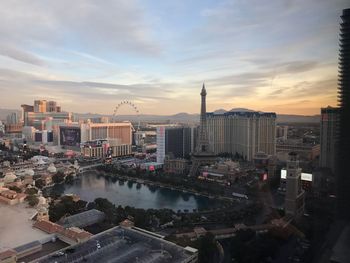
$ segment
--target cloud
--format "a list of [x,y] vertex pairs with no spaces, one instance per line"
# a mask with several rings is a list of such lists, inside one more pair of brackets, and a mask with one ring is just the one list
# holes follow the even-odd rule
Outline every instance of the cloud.
[[292,74],[306,72],[314,69],[318,67],[319,63],[316,61],[305,60],[301,60],[299,61],[290,61],[276,64],[268,66],[270,69],[274,69],[275,70],[277,74]]
[[[148,83],[142,83],[126,85],[97,82],[85,82],[58,80],[47,79],[40,76],[12,70],[4,69],[0,69],[0,92],[7,95],[8,101],[13,103],[18,106],[23,103],[31,103],[36,98],[53,99],[63,103],[67,110],[74,110],[80,112],[85,109],[85,111],[91,110],[91,105],[96,110],[107,111],[122,100],[128,100],[137,101],[141,104],[169,101],[170,91],[170,87],[174,85],[170,83],[163,83],[161,86]],[[16,94],[21,94],[21,97],[16,96]]]
[[58,46],[72,46],[79,47],[80,50],[87,50],[92,53],[119,52],[135,52],[139,54],[152,55],[156,54],[160,52],[160,48],[157,42],[152,39],[152,29],[145,18],[143,9],[139,7],[136,1],[130,0],[115,1],[107,0],[102,3],[90,0],[81,0],[73,1],[65,0],[52,2],[49,4],[45,1],[34,1],[25,0],[18,3],[14,1],[3,2],[0,11],[0,41],[8,43],[22,43],[23,46],[28,45],[34,48],[46,48]]
[[[291,75],[295,76],[299,73],[303,73],[311,71],[319,66],[318,62],[312,61],[305,60],[307,61],[291,61],[280,63],[261,64],[258,68],[251,72],[227,75],[216,78],[209,79],[207,82],[210,86],[217,87],[225,86],[227,91],[226,94],[233,94],[239,97],[250,96],[254,95],[259,88],[263,88],[267,89],[271,87],[273,81],[276,76],[282,76]],[[270,96],[283,94],[283,89],[279,89],[269,93]]]
[[0,45],[0,55],[8,57],[18,61],[34,65],[38,66],[42,66],[46,65],[46,62],[42,59],[35,55],[25,51],[17,49],[16,48],[2,45]]
[[102,2],[90,0],[65,0],[52,2],[23,0],[2,2],[0,13],[0,93],[6,95],[6,100],[0,98],[0,104],[13,108],[23,103],[32,103],[32,99],[47,97],[60,101],[67,109],[80,112],[92,109],[106,111],[120,100],[128,99],[139,102],[151,112],[167,111],[175,114],[181,106],[181,111],[197,112],[199,101],[198,92],[203,81],[207,84],[210,103],[217,105],[224,103],[229,108],[238,105],[242,107],[259,107],[277,100],[283,104],[292,104],[291,100],[298,101],[306,100],[313,103],[312,108],[336,101],[336,63],[340,9],[348,5],[346,0],[271,0],[262,5],[260,0],[191,1],[185,4],[177,3],[156,3],[139,0],[107,0]]

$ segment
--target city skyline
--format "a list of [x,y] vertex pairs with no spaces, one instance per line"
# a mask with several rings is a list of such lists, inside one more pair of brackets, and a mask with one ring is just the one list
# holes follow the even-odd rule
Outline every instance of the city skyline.
[[10,2],[3,3],[0,12],[0,76],[1,80],[0,91],[4,96],[0,100],[1,108],[19,109],[20,104],[31,103],[35,99],[57,100],[64,110],[81,113],[89,112],[111,115],[115,107],[121,100],[130,100],[137,104],[142,114],[168,115],[180,112],[197,113],[200,103],[198,96],[199,87],[205,82],[208,90],[208,111],[219,109],[244,108],[288,114],[312,115],[320,113],[320,107],[336,106],[337,90],[337,70],[340,14],[347,1],[340,0],[334,1],[269,1],[263,7],[256,1],[208,1],[164,2],[155,4],[150,1],[106,1],[103,6],[91,1],[78,1],[73,4],[67,1],[60,1],[49,6],[44,2],[23,1],[18,3]]

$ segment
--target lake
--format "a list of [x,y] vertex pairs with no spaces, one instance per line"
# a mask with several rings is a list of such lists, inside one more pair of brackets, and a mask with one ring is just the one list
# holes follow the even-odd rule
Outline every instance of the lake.
[[135,183],[131,181],[124,181],[108,178],[92,173],[86,173],[71,184],[64,184],[64,194],[75,194],[79,195],[81,199],[89,202],[94,201],[97,197],[105,198],[117,205],[147,209],[151,208],[156,209],[167,208],[175,211],[182,210],[192,211],[193,209],[206,210],[220,206],[220,201],[203,196],[187,193],[181,191]]

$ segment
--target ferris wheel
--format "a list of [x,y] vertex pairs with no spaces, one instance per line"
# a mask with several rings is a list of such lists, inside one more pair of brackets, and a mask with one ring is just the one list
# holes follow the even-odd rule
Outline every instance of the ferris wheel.
[[113,115],[113,121],[116,121],[118,118],[118,111],[121,107],[125,107],[126,106],[132,108],[132,109],[136,114],[136,120],[137,124],[136,131],[138,131],[140,127],[140,112],[135,104],[130,101],[126,100],[125,100],[121,102],[115,107]]

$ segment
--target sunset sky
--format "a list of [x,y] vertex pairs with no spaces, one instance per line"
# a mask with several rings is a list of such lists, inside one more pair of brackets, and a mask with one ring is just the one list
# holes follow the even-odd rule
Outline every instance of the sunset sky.
[[195,113],[199,111],[201,85],[205,81],[207,89],[207,110],[242,108],[292,114],[319,114],[321,106],[336,105],[338,49],[340,15],[343,8],[349,8],[348,0],[235,0],[229,1],[207,0],[165,0],[159,1],[143,0],[107,1],[66,0],[54,1],[1,1],[0,11],[0,108],[18,109],[22,103],[33,104],[34,99],[57,100],[65,111],[111,114],[118,103],[123,100],[130,100],[137,105],[141,113],[166,115],[181,112]]

